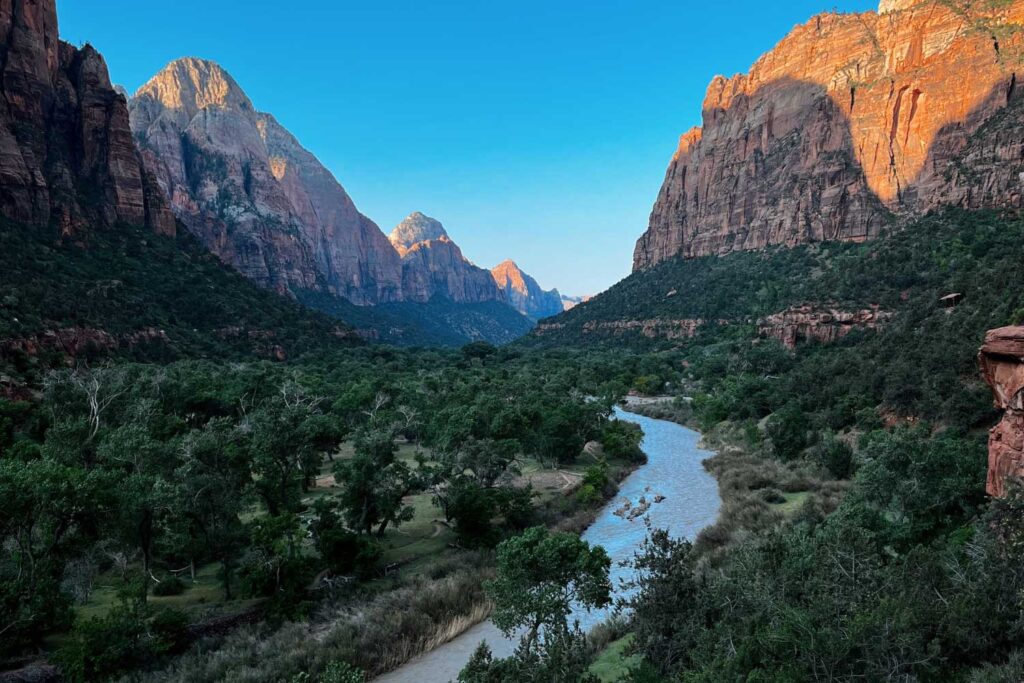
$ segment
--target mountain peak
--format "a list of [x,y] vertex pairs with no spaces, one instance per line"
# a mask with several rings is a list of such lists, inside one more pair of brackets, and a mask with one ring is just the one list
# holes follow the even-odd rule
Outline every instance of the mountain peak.
[[535,319],[540,319],[555,315],[561,312],[563,308],[560,295],[557,290],[544,291],[534,278],[527,274],[512,260],[508,259],[497,266],[491,271],[492,276],[500,289],[504,291],[511,305],[525,315]]
[[448,235],[441,222],[418,211],[412,213],[393,230],[389,238],[393,245],[401,251],[410,249],[417,244],[424,242],[448,239]]
[[231,75],[217,63],[196,57],[186,57],[172,61],[136,92],[135,98],[150,97],[168,109],[184,111],[191,117],[200,111],[211,107],[248,112],[255,112],[252,102]]

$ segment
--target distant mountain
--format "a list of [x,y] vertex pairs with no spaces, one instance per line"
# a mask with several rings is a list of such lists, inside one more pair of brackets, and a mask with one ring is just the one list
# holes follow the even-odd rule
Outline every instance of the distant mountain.
[[489,272],[476,266],[465,257],[460,249],[450,238],[440,222],[416,211],[400,223],[390,235],[390,242],[402,257],[402,281],[406,301],[427,302],[439,297],[458,303],[507,302],[506,296],[496,285]]
[[411,214],[394,228],[388,239],[402,255],[417,244],[450,238],[441,222],[418,211]]
[[[269,114],[259,112],[237,82],[216,63],[194,58],[176,59],[146,84],[130,100],[131,126],[147,167],[169,198],[174,214],[221,260],[262,286],[290,296],[356,325],[366,337],[399,343],[448,344],[483,339],[501,344],[528,331],[531,324],[513,311],[477,304],[507,305],[507,298],[488,272],[468,261],[438,221],[415,212],[397,227],[390,241],[371,220],[361,214],[348,194],[328,170]],[[400,303],[417,305],[365,311],[355,307]],[[476,306],[460,312],[459,305]]]
[[557,290],[546,291],[542,289],[535,279],[523,272],[513,260],[506,260],[491,271],[494,280],[507,297],[509,304],[528,317],[538,320],[559,314],[563,311],[562,297]]
[[131,126],[148,166],[170,199],[174,212],[203,243],[221,259],[261,285],[282,292],[317,290],[343,297],[359,305],[403,300],[401,259],[376,225],[358,211],[342,185],[271,116],[257,111],[237,82],[217,64],[196,58],[176,59],[141,88],[130,101]]

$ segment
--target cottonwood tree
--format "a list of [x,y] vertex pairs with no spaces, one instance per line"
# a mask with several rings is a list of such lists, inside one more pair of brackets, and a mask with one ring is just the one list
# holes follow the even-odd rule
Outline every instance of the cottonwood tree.
[[358,432],[354,443],[355,453],[351,459],[337,463],[334,468],[336,479],[344,485],[340,498],[350,528],[364,534],[370,534],[376,529],[377,536],[382,537],[389,526],[397,526],[412,519],[415,510],[404,504],[404,498],[422,487],[421,477],[404,462],[397,458],[397,449],[391,429],[370,429]]
[[232,582],[236,560],[247,538],[240,517],[251,483],[251,475],[247,456],[240,435],[231,421],[225,418],[217,418],[185,436],[181,446],[181,464],[175,475],[183,494],[180,506],[194,528],[188,538],[194,566],[196,554],[209,557],[220,563],[222,580],[226,599],[232,599]]
[[497,549],[497,577],[484,586],[495,607],[493,621],[509,638],[524,627],[523,652],[530,653],[542,629],[556,634],[568,632],[567,619],[575,603],[589,609],[603,608],[611,603],[610,560],[602,546],[592,547],[576,535],[568,533],[552,533],[542,527],[535,527],[500,544]]
[[61,590],[60,583],[67,563],[94,540],[94,531],[100,522],[114,507],[115,478],[108,473],[67,466],[56,462],[41,460],[26,462],[3,458],[0,462],[0,652],[9,644],[13,646],[35,642],[46,629],[66,624],[70,616],[68,600]]

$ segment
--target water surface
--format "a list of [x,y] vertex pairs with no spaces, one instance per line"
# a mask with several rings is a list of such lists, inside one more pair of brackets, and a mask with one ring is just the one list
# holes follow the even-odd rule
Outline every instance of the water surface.
[[[712,454],[699,448],[700,433],[670,422],[645,417],[616,409],[618,419],[638,424],[644,431],[643,447],[649,462],[635,471],[620,486],[619,495],[602,509],[595,521],[582,536],[590,544],[604,546],[612,561],[611,574],[617,597],[623,597],[619,580],[631,577],[633,571],[627,564],[641,547],[648,533],[648,527],[667,530],[673,538],[692,540],[700,530],[714,522],[720,506],[717,482],[700,464]],[[376,683],[445,683],[455,679],[481,641],[486,641],[497,658],[512,655],[519,641],[507,638],[488,620],[472,628],[452,641],[412,661],[396,671],[376,679]],[[571,618],[578,620],[585,631],[608,618],[610,611],[590,612],[577,609]],[[632,510],[639,504],[642,497],[652,504],[644,516],[631,521],[617,513],[628,499]],[[661,503],[652,503],[658,495],[665,497]]]

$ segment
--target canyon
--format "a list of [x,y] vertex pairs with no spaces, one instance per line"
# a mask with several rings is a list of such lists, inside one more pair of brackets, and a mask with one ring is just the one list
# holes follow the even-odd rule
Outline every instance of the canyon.
[[918,216],[938,207],[1013,208],[1021,207],[1024,140],[1017,79],[1024,52],[1024,1],[953,3],[938,1],[885,0],[876,12],[849,14],[825,13],[798,27],[755,63],[748,74],[713,79],[703,105],[703,125],[684,134],[668,169],[647,230],[635,246],[634,271],[644,270],[673,257],[689,258],[833,240],[870,240],[906,217]]
[[0,201],[0,216],[22,223],[57,228],[64,237],[85,240],[93,226],[109,228],[117,224],[145,226],[160,234],[173,235],[177,227],[161,192],[143,166],[132,139],[125,98],[113,89],[103,57],[89,45],[77,48],[59,39],[55,0],[27,2],[0,0]]
[[989,466],[986,490],[990,495],[1001,497],[1007,493],[1007,480],[1024,478],[1024,327],[1014,326],[993,330],[988,333],[980,352],[979,359],[983,376],[993,392],[995,407],[1003,412],[1001,420],[990,432],[989,445]]

